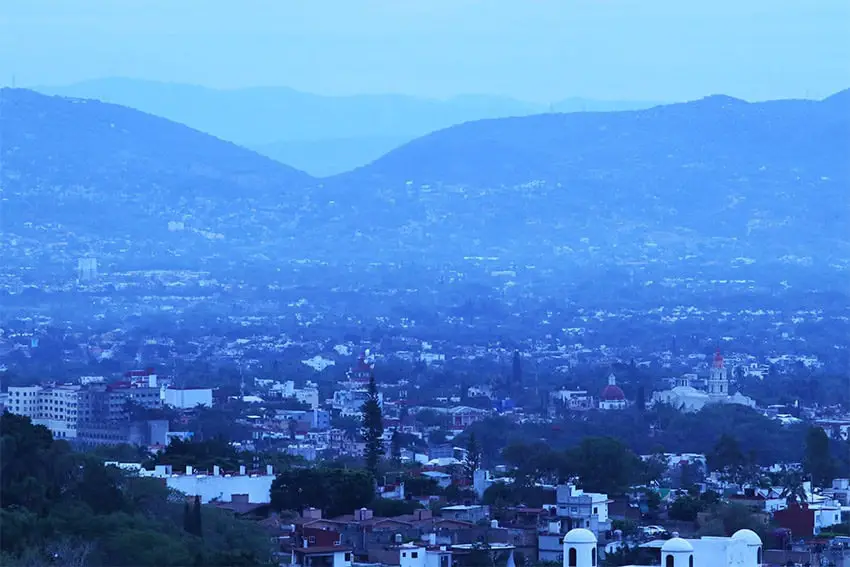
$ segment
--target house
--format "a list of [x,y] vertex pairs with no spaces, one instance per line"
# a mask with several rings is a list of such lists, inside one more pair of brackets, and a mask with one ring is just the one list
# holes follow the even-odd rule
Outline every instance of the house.
[[557,486],[556,492],[557,516],[564,521],[565,529],[580,528],[587,528],[595,534],[611,530],[611,521],[608,514],[608,506],[610,501],[607,494],[597,493],[587,493],[571,484]]
[[795,537],[812,537],[817,535],[825,528],[841,523],[841,508],[837,502],[828,500],[815,504],[802,503],[804,504],[790,503],[786,509],[776,511],[773,515],[774,519],[780,527],[789,529]]
[[291,555],[290,567],[352,567],[353,557],[351,548],[340,546],[309,546],[305,547],[293,548]]
[[780,491],[772,488],[767,489],[757,488],[744,488],[744,494],[738,494],[729,496],[730,501],[741,504],[761,512],[771,513],[786,508],[786,499],[782,496]]
[[399,547],[399,561],[400,567],[452,567],[453,563],[452,558],[452,552],[448,550],[446,546],[437,546],[433,544],[429,546],[413,544],[406,544]]
[[486,520],[489,516],[489,506],[475,505],[456,505],[444,507],[440,510],[443,518],[457,520],[472,523],[476,523],[482,520]]
[[228,473],[221,470],[219,466],[214,465],[212,471],[197,471],[191,466],[187,466],[184,474],[175,473],[170,465],[156,465],[153,471],[144,469],[140,463],[129,463],[108,462],[104,464],[136,472],[140,476],[164,479],[168,488],[181,492],[189,496],[199,496],[202,503],[219,502],[235,502],[241,504],[269,504],[271,485],[276,477],[270,465],[261,471],[247,471],[245,466],[241,465],[238,472]]
[[439,471],[425,471],[421,473],[421,476],[434,480],[440,488],[446,488],[451,485],[452,481],[452,476],[447,473]]

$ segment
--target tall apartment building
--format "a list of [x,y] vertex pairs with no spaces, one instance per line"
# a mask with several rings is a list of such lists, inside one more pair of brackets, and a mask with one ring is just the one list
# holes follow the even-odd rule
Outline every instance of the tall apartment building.
[[9,412],[30,417],[34,424],[46,426],[56,439],[73,439],[77,437],[80,386],[76,385],[13,387],[9,387]]
[[9,387],[7,409],[12,413],[30,417],[34,424],[46,426],[56,439],[73,439],[83,442],[131,442],[138,439],[159,439],[162,426],[158,425],[144,434],[137,433],[136,428],[127,428],[130,417],[127,411],[127,403],[131,402],[146,408],[162,408],[162,399],[160,389],[155,387],[118,383],[117,384],[59,385]]

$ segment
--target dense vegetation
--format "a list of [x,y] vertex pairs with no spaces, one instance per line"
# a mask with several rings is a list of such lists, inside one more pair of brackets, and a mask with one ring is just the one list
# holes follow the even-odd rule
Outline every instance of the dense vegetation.
[[[635,408],[619,411],[592,411],[570,415],[553,423],[528,423],[518,426],[505,417],[493,417],[472,425],[465,435],[474,432],[487,466],[504,461],[502,449],[514,443],[530,444],[541,442],[555,449],[565,449],[577,446],[585,437],[603,434],[618,440],[636,454],[646,455],[661,452],[710,454],[723,434],[731,435],[737,440],[743,453],[752,457],[757,464],[769,465],[781,462],[802,463],[808,426],[803,424],[784,426],[752,409],[735,405],[711,405],[696,413],[682,413],[663,405],[642,412]],[[848,462],[846,442],[830,441],[829,446],[833,454],[846,469],[850,466]]]
[[43,565],[83,566],[201,566],[264,565],[270,562],[269,538],[254,524],[237,519],[226,511],[194,505],[187,521],[185,497],[170,491],[160,480],[135,476],[103,463],[96,455],[73,452],[67,442],[53,440],[48,429],[32,425],[30,419],[5,412],[0,419],[2,438],[0,442],[0,492],[2,532],[0,536],[1,564],[8,566],[39,567]]

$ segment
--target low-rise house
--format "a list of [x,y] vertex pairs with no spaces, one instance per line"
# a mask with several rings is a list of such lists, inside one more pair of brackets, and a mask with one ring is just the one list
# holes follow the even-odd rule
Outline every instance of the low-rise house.
[[307,546],[303,547],[294,548],[291,553],[290,567],[351,567],[353,563],[353,554],[351,549],[343,546]]
[[564,524],[564,529],[585,528],[597,535],[611,529],[611,521],[608,514],[608,506],[610,501],[607,494],[597,493],[587,493],[571,484],[557,486],[556,492],[557,514]]

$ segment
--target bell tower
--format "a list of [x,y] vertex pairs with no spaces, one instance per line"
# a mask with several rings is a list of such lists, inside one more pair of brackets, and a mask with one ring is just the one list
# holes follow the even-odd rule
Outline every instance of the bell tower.
[[708,381],[708,394],[713,397],[725,397],[729,395],[729,383],[728,376],[723,357],[718,349],[715,354]]

